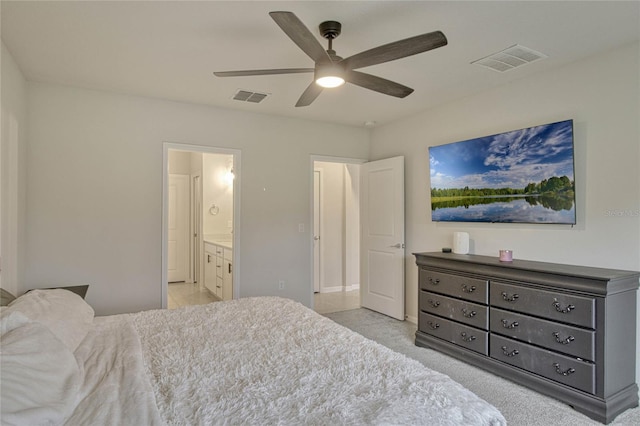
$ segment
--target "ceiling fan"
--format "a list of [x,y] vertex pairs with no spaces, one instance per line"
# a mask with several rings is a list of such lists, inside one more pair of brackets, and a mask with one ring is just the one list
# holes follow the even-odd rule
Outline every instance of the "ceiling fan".
[[324,88],[338,87],[346,82],[387,95],[403,98],[412,93],[413,89],[395,82],[354,70],[361,68],[399,59],[447,45],[447,39],[442,32],[436,31],[416,36],[387,44],[359,53],[344,59],[337,55],[332,46],[332,41],[341,33],[341,23],[334,21],[326,21],[319,25],[321,35],[328,40],[328,50],[324,49],[320,43],[293,12],[275,11],[268,13],[294,43],[304,51],[315,63],[315,68],[290,68],[213,72],[216,77],[228,77],[304,73],[314,73],[314,80],[306,89],[296,103],[296,107],[309,106],[320,94]]

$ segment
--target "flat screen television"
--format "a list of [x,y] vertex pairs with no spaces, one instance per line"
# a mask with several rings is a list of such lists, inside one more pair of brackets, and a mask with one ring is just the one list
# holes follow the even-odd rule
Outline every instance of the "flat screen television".
[[432,222],[463,222],[576,224],[574,164],[573,120],[566,120],[429,148],[431,208]]

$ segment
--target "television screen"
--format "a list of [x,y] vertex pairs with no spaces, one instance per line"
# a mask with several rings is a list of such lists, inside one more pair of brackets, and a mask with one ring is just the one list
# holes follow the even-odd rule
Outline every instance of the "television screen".
[[567,120],[429,148],[431,200],[432,220],[446,222],[496,222],[521,223],[576,224],[575,201],[573,130],[573,120]]

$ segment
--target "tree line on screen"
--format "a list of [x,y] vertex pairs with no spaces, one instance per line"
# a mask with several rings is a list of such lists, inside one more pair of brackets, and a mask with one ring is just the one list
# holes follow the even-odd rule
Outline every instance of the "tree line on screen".
[[508,196],[511,195],[530,195],[528,196],[550,194],[563,195],[569,197],[573,197],[574,187],[574,182],[570,180],[567,176],[557,177],[555,176],[548,179],[545,179],[538,183],[530,183],[524,188],[520,189],[508,188],[470,188],[466,186],[463,188],[431,188],[432,203],[436,199],[443,199],[455,197],[459,198],[476,197]]

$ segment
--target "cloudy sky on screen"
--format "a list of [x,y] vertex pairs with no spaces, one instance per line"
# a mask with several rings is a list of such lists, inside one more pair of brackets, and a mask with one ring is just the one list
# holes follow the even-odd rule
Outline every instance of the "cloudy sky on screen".
[[501,188],[505,187],[516,188],[523,188],[529,183],[536,183],[554,176],[566,176],[573,181],[573,127],[572,120],[543,125],[429,148],[431,188]]

